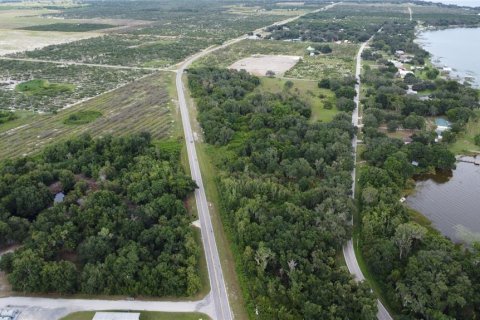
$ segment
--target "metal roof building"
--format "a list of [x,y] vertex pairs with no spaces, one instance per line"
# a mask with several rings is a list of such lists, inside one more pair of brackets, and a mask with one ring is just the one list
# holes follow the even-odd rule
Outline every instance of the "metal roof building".
[[140,318],[140,313],[136,313],[118,312],[96,312],[96,313],[92,320],[139,320]]

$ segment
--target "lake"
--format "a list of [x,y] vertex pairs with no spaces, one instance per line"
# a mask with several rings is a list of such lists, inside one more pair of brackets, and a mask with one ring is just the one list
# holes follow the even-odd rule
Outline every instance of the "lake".
[[465,6],[470,7],[479,7],[480,5],[480,0],[435,0],[431,2],[440,3],[441,3],[449,5]]
[[473,78],[473,85],[480,88],[480,60],[477,58],[480,51],[480,28],[452,28],[454,29],[434,30],[421,32],[416,40],[419,45],[432,54],[432,61],[440,67],[447,66],[453,69],[452,75],[461,77],[462,78],[469,77]]
[[[463,242],[470,243],[473,241],[480,241],[480,167],[471,163],[458,162],[456,169],[449,173],[440,174],[420,177],[417,181],[417,184],[415,193],[407,197],[406,204],[413,209],[421,213],[432,221],[432,225],[442,233],[456,242]],[[470,160],[475,160],[471,157],[464,157],[461,159]],[[480,164],[480,158],[475,159]]]

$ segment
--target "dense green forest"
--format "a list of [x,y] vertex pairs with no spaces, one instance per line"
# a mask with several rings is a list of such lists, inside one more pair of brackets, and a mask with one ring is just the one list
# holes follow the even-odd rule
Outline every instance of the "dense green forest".
[[223,222],[232,239],[244,294],[252,319],[374,319],[376,312],[375,299],[366,285],[356,283],[346,269],[335,261],[342,244],[351,236],[349,222],[354,207],[350,197],[351,189],[351,172],[353,165],[351,145],[354,129],[348,114],[340,113],[329,123],[308,123],[311,109],[299,97],[287,91],[279,94],[261,93],[255,90],[260,80],[246,73],[222,69],[204,68],[189,70],[189,85],[199,110],[199,120],[205,132],[205,140],[216,148],[214,161],[217,166],[217,183],[221,198]]
[[[115,138],[108,136],[97,139],[85,135],[48,147],[37,157],[4,161],[0,165],[0,245],[21,244],[19,249],[3,256],[0,262],[0,268],[8,273],[8,278],[14,291],[38,292],[165,296],[183,296],[196,294],[200,287],[200,281],[197,271],[199,252],[190,223],[193,219],[187,212],[183,200],[196,188],[195,184],[184,172],[178,160],[180,147],[177,143],[164,143],[159,146],[153,145],[149,133],[143,133]],[[62,202],[54,203],[54,194],[60,192],[66,194]]]
[[[391,22],[384,25],[383,30],[374,37],[370,50],[364,53],[364,58],[376,62],[370,66],[366,66],[362,78],[366,87],[362,103],[364,108],[363,125],[363,140],[365,144],[361,157],[367,162],[360,170],[358,186],[360,190],[359,196],[362,252],[371,272],[382,287],[384,296],[401,315],[398,319],[474,319],[480,313],[480,296],[478,260],[480,256],[479,246],[467,248],[456,245],[428,225],[422,225],[422,221],[399,201],[406,189],[414,187],[413,175],[438,170],[449,170],[455,168],[455,157],[447,148],[449,143],[455,140],[455,136],[475,114],[473,110],[479,108],[479,92],[469,86],[439,77],[438,69],[424,65],[429,55],[413,42],[415,23],[407,22]],[[401,78],[392,62],[382,57],[394,54],[398,50],[405,51],[409,56],[408,64],[413,71]],[[428,121],[431,116],[445,116],[452,122],[452,129],[443,133],[443,138],[440,142]],[[405,142],[392,135],[401,128],[411,132],[411,141]],[[409,87],[415,90],[417,94],[406,94]]]

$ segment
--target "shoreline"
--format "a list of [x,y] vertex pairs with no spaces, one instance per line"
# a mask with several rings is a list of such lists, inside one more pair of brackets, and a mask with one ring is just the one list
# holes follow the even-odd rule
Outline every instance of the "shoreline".
[[454,25],[452,26],[441,27],[431,26],[423,26],[415,28],[415,38],[413,41],[423,49],[429,53],[429,55],[427,59],[429,63],[440,71],[446,79],[453,80],[462,83],[468,83],[473,88],[480,90],[480,74],[473,70],[466,70],[460,71],[454,66],[449,65],[442,60],[446,58],[436,55],[429,50],[427,50],[428,41],[421,35],[427,32],[432,32],[448,30],[463,29],[478,29],[480,33],[480,26],[458,25]]

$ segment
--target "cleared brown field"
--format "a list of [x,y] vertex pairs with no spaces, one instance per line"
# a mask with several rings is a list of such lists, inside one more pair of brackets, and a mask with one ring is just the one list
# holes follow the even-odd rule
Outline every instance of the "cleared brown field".
[[229,67],[232,69],[241,70],[245,70],[250,73],[259,76],[265,76],[268,71],[273,71],[277,75],[283,75],[287,71],[294,67],[297,62],[302,58],[298,56],[276,55],[256,55],[246,58],[242,59],[236,62]]

